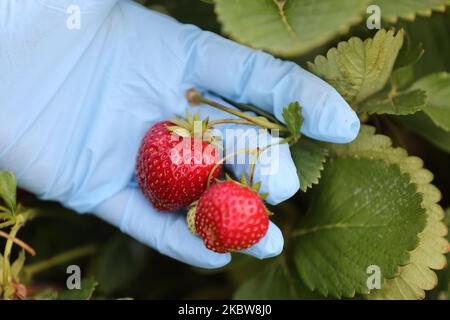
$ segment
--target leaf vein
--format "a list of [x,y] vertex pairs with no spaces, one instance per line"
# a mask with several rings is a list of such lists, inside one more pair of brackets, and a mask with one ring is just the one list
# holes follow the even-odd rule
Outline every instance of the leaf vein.
[[335,223],[336,224],[331,224],[319,226],[311,228],[309,228],[301,229],[295,232],[293,232],[292,237],[299,237],[312,233],[314,233],[325,230],[337,229],[342,228],[342,229],[359,228],[375,228],[386,227],[386,225],[385,224],[375,225],[357,224]]

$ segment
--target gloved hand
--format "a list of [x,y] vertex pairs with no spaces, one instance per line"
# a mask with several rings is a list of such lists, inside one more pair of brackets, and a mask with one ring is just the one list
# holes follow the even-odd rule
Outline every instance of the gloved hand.
[[[206,249],[201,240],[191,235],[182,215],[156,212],[133,182],[136,155],[141,139],[149,127],[159,121],[183,114],[186,107],[185,92],[193,87],[219,95],[238,102],[255,104],[281,119],[281,109],[295,99],[301,103],[305,120],[301,131],[312,138],[345,144],[354,139],[359,131],[359,122],[354,112],[331,86],[291,62],[284,62],[262,52],[252,50],[191,25],[183,25],[164,15],[150,11],[129,0],[48,0],[26,1],[2,0],[0,6],[0,169],[14,171],[17,175],[19,186],[36,194],[43,199],[55,200],[81,213],[92,212],[142,242],[171,257],[190,264],[207,268],[221,267],[230,261],[230,255],[215,253]],[[299,181],[287,145],[280,146],[280,170],[269,176],[255,178],[263,181],[263,188],[270,193],[270,202],[274,204],[291,197],[299,189]],[[282,251],[283,240],[280,230],[271,223],[267,235],[256,245],[245,252],[260,258],[273,256]],[[201,105],[204,114],[220,115]]]

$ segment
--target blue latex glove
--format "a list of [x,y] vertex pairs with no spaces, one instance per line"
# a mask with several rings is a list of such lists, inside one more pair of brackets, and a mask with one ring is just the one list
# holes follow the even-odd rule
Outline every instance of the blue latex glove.
[[[238,102],[254,104],[274,114],[280,120],[282,107],[297,99],[303,107],[304,123],[301,131],[312,138],[341,143],[352,141],[359,131],[359,122],[354,112],[331,86],[292,63],[280,61],[263,52],[255,51],[191,25],[183,25],[164,15],[150,11],[129,0],[46,0],[24,1],[2,0],[0,5],[0,169],[16,172],[19,185],[45,199],[56,200],[81,213],[92,212],[142,242],[171,257],[190,264],[207,268],[221,267],[230,261],[230,254],[218,254],[206,249],[201,240],[189,233],[183,215],[157,213],[133,182],[136,153],[143,135],[156,122],[183,114],[186,107],[185,91],[193,87],[217,94]],[[274,175],[261,177],[257,168],[255,179],[263,181],[263,190],[270,192],[270,202],[275,204],[292,196],[300,186],[288,147],[280,146],[280,169]],[[256,245],[245,252],[260,258],[270,257],[281,253],[283,240],[280,230],[271,223],[267,235]],[[76,5],[80,8],[80,28],[76,29]],[[201,106],[204,114],[221,115]],[[239,166],[233,166],[234,171],[243,171]]]

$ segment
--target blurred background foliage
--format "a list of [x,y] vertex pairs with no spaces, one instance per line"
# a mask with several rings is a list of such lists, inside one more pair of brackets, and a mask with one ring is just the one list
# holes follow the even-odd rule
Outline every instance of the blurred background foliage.
[[[37,253],[36,257],[27,257],[24,273],[28,275],[28,292],[44,298],[53,297],[55,292],[63,289],[67,278],[66,267],[70,264],[80,264],[84,279],[93,279],[97,284],[93,297],[98,299],[113,298],[163,299],[167,298],[220,299],[247,297],[246,291],[250,290],[259,294],[253,297],[290,298],[320,298],[301,283],[292,286],[284,272],[294,270],[285,259],[290,249],[288,242],[285,252],[279,257],[262,261],[235,253],[231,264],[219,270],[203,270],[191,267],[168,258],[124,235],[118,230],[90,215],[79,215],[54,203],[38,201],[33,195],[22,193],[18,198],[25,206],[35,208],[40,212],[37,218],[30,222],[21,230],[20,238],[33,246]],[[404,28],[412,43],[422,43],[426,53],[414,67],[415,78],[437,71],[450,71],[450,12],[446,12],[434,12],[431,17],[418,17],[413,21],[400,19],[395,24],[383,21],[384,27]],[[412,155],[416,155],[423,159],[427,168],[436,173],[434,183],[443,193],[442,207],[450,207],[450,155],[444,148],[450,149],[450,134],[441,133],[439,141],[445,146],[438,147],[417,131],[410,121],[392,120],[399,121],[396,126],[375,119],[370,122],[382,132],[393,138],[395,144],[403,146]],[[194,24],[204,29],[219,33],[222,29],[216,15],[212,1],[188,0],[139,0],[141,4],[170,15],[182,22]],[[364,22],[352,26],[348,32],[339,34],[322,44],[290,59],[304,67],[319,54],[323,55],[340,41],[346,40],[354,35],[364,39],[375,33],[367,29]],[[273,220],[288,232],[305,211],[311,193],[298,193],[294,198],[272,210],[276,212]],[[429,298],[448,298],[450,277],[448,269],[438,272],[441,281],[436,289],[428,293]],[[273,278],[277,286],[266,287],[262,279]],[[271,268],[272,264],[279,259],[286,268]],[[61,263],[52,264],[52,257],[62,255]],[[12,255],[17,257],[19,250],[15,247]],[[251,282],[244,282],[257,274]],[[421,117],[419,114],[407,117]],[[74,252],[73,259],[67,259]]]

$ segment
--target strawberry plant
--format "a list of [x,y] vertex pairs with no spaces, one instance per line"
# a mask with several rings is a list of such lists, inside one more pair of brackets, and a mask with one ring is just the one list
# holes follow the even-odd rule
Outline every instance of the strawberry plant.
[[[319,142],[300,135],[291,135],[289,142],[302,189],[291,199],[277,206],[268,206],[270,217],[282,230],[286,246],[280,256],[262,261],[234,252],[231,264],[219,270],[205,270],[189,267],[158,254],[92,217],[76,215],[56,204],[38,200],[31,194],[20,194],[17,201],[14,173],[0,173],[0,237],[4,239],[4,248],[0,257],[0,293],[4,299],[40,298],[45,299],[65,298],[72,299],[137,297],[144,298],[320,299],[327,298],[384,299],[450,299],[450,274],[447,268],[449,211],[450,201],[450,43],[450,0],[397,1],[220,0],[139,0],[141,4],[173,16],[183,22],[192,23],[247,45],[293,61],[331,84],[357,112],[362,124],[358,138],[349,144],[335,144]],[[266,209],[256,191],[233,182],[219,182],[205,192],[211,177],[212,163],[197,165],[203,179],[185,199],[180,190],[191,186],[188,179],[179,185],[171,184],[170,169],[163,172],[166,185],[162,190],[148,184],[153,174],[141,165],[150,155],[145,152],[158,149],[158,155],[165,160],[157,138],[144,141],[138,169],[138,181],[150,200],[162,209],[181,208],[198,199],[197,207],[191,208],[188,218],[191,229],[212,249],[219,252],[239,250],[257,241],[267,228]],[[232,221],[227,225],[221,219],[211,220],[204,212],[205,208],[229,202],[244,192],[253,199],[252,208],[237,207],[233,212],[243,210],[261,218],[255,226],[259,233],[240,244],[229,231],[241,227]],[[148,131],[165,139],[172,130],[182,139],[196,139],[189,117],[161,124]],[[83,271],[83,291],[65,291],[66,267],[72,264],[79,265]],[[294,102],[284,110],[285,130],[296,132],[301,123],[301,106]],[[256,106],[236,105],[239,109],[259,114],[259,126],[280,125]],[[370,5],[377,5],[380,10],[380,29],[368,29],[366,22],[374,17],[365,10]],[[207,199],[218,188],[228,188],[218,196]]]

